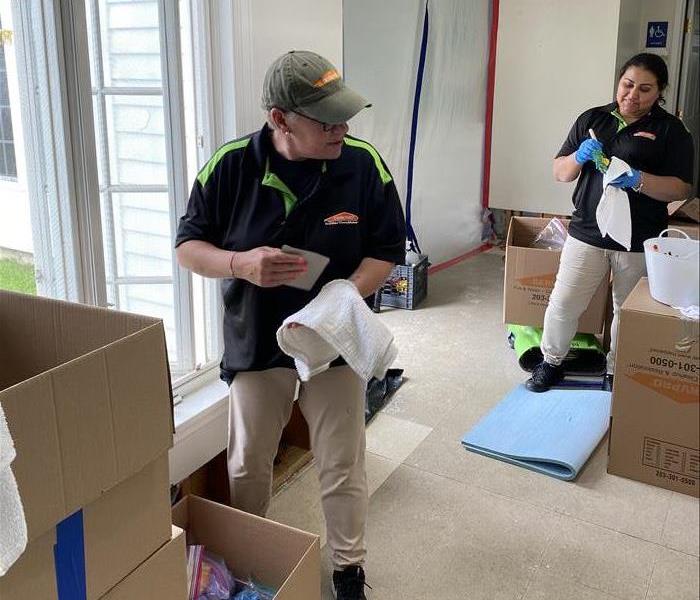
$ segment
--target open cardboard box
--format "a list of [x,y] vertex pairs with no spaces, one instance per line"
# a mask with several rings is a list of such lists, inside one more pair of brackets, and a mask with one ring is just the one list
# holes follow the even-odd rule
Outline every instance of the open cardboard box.
[[159,599],[170,600],[188,600],[188,586],[186,568],[186,560],[185,537],[184,530],[172,525],[171,539],[137,568],[100,599],[103,600],[155,600]]
[[173,523],[186,530],[187,544],[200,544],[225,560],[230,570],[240,579],[252,578],[269,587],[278,590],[274,600],[320,600],[320,545],[318,536],[296,529],[195,496],[190,495],[185,497],[173,507]]
[[[534,241],[550,220],[545,218],[515,216],[511,219],[506,246],[503,319],[504,323],[543,327],[544,317],[559,266],[561,251],[533,247]],[[610,284],[609,277],[604,277],[585,311],[579,319],[578,332],[598,334],[603,331],[608,293]],[[561,219],[562,223],[568,228],[569,220]]]
[[[172,445],[172,404],[163,324],[161,320],[44,298],[0,291],[0,399],[17,454],[12,466],[24,508],[29,541],[25,555],[0,580],[1,599],[56,598],[53,552],[57,526],[70,516],[84,526],[84,555],[88,598],[98,598],[169,538],[167,451]],[[38,595],[15,592],[19,589],[42,590]],[[118,534],[122,530],[131,533],[133,539]],[[35,588],[41,581],[49,587]]]

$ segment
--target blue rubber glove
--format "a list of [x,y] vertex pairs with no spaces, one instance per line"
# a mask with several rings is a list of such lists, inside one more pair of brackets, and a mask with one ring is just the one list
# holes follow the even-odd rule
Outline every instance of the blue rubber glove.
[[618,188],[636,188],[639,186],[641,179],[641,172],[636,169],[632,169],[631,174],[625,173],[617,177],[616,179],[608,184]]
[[593,160],[594,156],[594,153],[598,152],[602,153],[603,147],[600,141],[589,138],[581,143],[574,157],[578,164],[582,165],[588,161]]

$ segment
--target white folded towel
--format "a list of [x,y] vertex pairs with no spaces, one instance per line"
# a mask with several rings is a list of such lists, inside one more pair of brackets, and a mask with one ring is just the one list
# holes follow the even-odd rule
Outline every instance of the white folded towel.
[[[337,279],[326,284],[314,299],[302,309],[287,318],[277,332],[277,339],[280,349],[293,358],[301,381],[307,381],[313,376],[329,368],[330,363],[340,355],[355,372],[366,381],[374,377],[382,379],[398,353],[392,333],[371,310],[364,301],[355,286],[349,280]],[[289,323],[297,323],[305,327],[288,328]]]
[[11,464],[16,455],[13,441],[9,431],[2,406],[0,404],[0,576],[3,576],[21,555],[26,547],[27,541],[27,531],[24,513],[15,478],[11,468]]
[[631,221],[629,197],[626,191],[608,184],[624,173],[631,173],[632,169],[626,162],[617,157],[613,157],[603,178],[603,192],[596,211],[596,218],[599,229],[603,238],[607,235],[624,247],[629,251],[631,247]]

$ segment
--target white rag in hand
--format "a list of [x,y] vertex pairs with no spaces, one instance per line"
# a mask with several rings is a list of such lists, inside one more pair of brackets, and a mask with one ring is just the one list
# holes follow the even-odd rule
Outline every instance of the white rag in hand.
[[[370,309],[360,295],[356,287],[349,280],[337,279],[326,284],[315,298],[301,310],[286,318],[277,332],[277,340],[280,347],[285,353],[293,358],[301,381],[307,381],[315,375],[328,369],[331,362],[340,355],[355,372],[366,381],[374,377],[382,379],[398,353],[392,333]],[[298,323],[304,327],[288,328],[289,323]]]
[[15,478],[11,468],[11,464],[16,455],[13,441],[9,431],[2,406],[0,404],[0,576],[4,575],[25,550],[27,542],[27,531],[24,513]]
[[631,247],[631,222],[629,196],[624,190],[609,184],[621,175],[627,173],[631,174],[632,169],[626,162],[616,157],[613,157],[603,178],[603,192],[596,211],[596,218],[599,229],[603,238],[607,235],[624,247],[629,251]]

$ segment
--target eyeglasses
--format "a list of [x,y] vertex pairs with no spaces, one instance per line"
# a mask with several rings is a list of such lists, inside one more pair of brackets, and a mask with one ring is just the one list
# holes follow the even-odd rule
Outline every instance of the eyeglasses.
[[338,127],[342,127],[346,124],[344,123],[330,124],[322,122],[302,114],[295,111],[290,111],[297,115],[305,118],[318,124],[322,127],[323,132],[329,132]]

